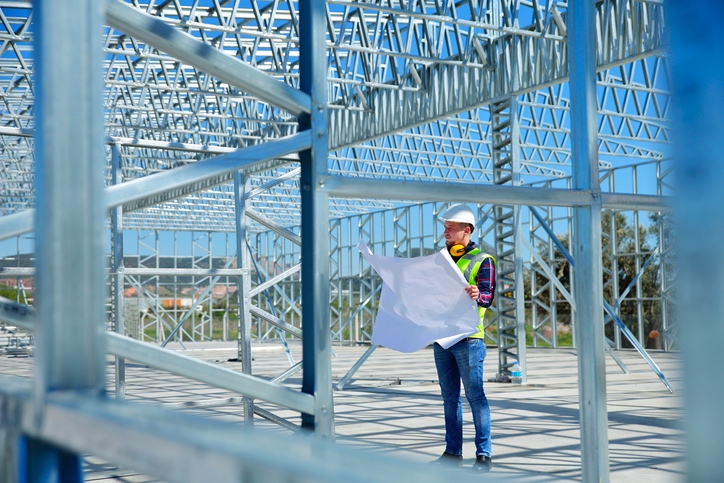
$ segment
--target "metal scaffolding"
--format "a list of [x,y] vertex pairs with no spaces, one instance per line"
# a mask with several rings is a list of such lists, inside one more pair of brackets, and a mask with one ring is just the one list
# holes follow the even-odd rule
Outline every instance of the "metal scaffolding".
[[[591,356],[581,360],[581,400],[596,404],[581,416],[584,481],[607,481],[604,356],[622,348],[679,350],[670,208],[673,186],[671,95],[665,8],[661,1],[609,0],[581,3],[517,0],[414,1],[284,0],[129,2],[46,2],[1,4],[0,111],[0,275],[17,293],[2,321],[36,329],[40,370],[32,389],[17,380],[0,386],[0,401],[15,401],[37,418],[71,417],[84,424],[109,418],[102,367],[106,353],[116,356],[116,399],[123,399],[126,358],[233,390],[244,396],[244,418],[251,423],[256,413],[294,429],[310,429],[323,439],[334,439],[330,345],[370,343],[381,282],[354,247],[362,239],[379,255],[413,257],[439,250],[443,230],[436,216],[454,201],[475,205],[480,223],[475,240],[497,254],[499,275],[496,302],[484,324],[490,341],[499,346],[498,379],[502,381],[517,360],[525,370],[526,336],[535,347],[573,346]],[[69,468],[94,442],[90,435],[67,447],[51,429],[38,428],[29,421],[10,425],[30,452]],[[202,366],[163,349],[169,342],[194,343],[207,340],[237,340],[240,373]],[[295,361],[287,349],[290,368],[270,383],[252,377],[251,341],[283,343],[296,338],[303,342],[303,361]],[[302,427],[255,407],[256,398],[302,414]],[[250,457],[225,460],[226,470],[265,474]],[[156,471],[149,458],[124,462],[150,474]],[[284,386],[283,381],[302,370],[302,387]],[[149,436],[137,422],[129,426],[138,442]],[[73,405],[60,403],[57,390],[74,392]],[[27,284],[37,290],[37,308],[28,306]],[[341,390],[355,368],[336,387]]]

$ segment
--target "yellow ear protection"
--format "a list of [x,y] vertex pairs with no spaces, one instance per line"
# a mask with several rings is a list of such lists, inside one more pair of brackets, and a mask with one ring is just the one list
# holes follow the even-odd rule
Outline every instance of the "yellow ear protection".
[[456,244],[449,248],[450,255],[456,257],[462,256],[465,252],[465,246],[461,244]]

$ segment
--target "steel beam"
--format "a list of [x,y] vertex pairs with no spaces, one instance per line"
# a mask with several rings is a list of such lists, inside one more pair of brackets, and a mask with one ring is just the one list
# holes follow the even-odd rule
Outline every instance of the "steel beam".
[[[494,217],[494,231],[496,266],[496,318],[498,333],[498,377],[509,376],[511,367],[518,361],[523,371],[522,381],[526,383],[527,375],[524,299],[520,206],[504,204],[497,204],[493,207]],[[510,98],[491,104],[491,116],[493,167],[494,182],[496,186],[520,186],[520,138],[518,105],[516,99]]]
[[[251,303],[250,255],[247,245],[247,227],[248,221],[246,217],[247,203],[246,196],[249,190],[249,180],[237,171],[234,177],[234,189],[236,236],[236,252],[237,268],[245,268],[245,273],[237,278],[238,321],[237,326],[237,358],[241,365],[242,373],[252,375],[251,328],[252,322],[250,309]],[[244,419],[249,425],[253,424],[254,406],[254,399],[245,396],[243,400]]]
[[329,196],[323,189],[323,178],[328,169],[328,135],[326,37],[326,4],[317,0],[299,0],[300,41],[300,88],[312,97],[312,112],[310,118],[300,120],[300,129],[312,134],[312,147],[300,153],[301,169],[300,179],[302,220],[301,224],[302,246],[302,274],[303,378],[302,392],[314,395],[315,405],[314,415],[302,415],[302,426],[307,429],[313,429],[318,436],[334,439],[334,414],[332,392],[330,332],[329,241]]
[[306,414],[312,414],[314,410],[314,400],[307,395],[282,386],[270,383],[262,379],[254,377],[176,353],[143,343],[109,332],[107,335],[108,353],[124,357],[147,365],[154,368],[185,376],[214,386],[227,389],[254,398],[258,398]]
[[[43,425],[36,424],[29,380],[0,374],[0,419],[11,429],[23,432],[36,440],[63,447],[74,454],[90,453],[105,460],[163,481],[178,483],[197,483],[203,481],[218,483],[237,483],[243,481],[278,483],[336,483],[341,481],[379,483],[394,483],[413,479],[419,483],[434,483],[446,478],[445,470],[431,468],[421,473],[418,464],[361,451],[318,438],[310,438],[305,435],[248,430],[223,422],[148,405],[133,404],[112,399],[101,399],[78,393],[52,394],[45,407],[47,418]],[[70,479],[37,478],[30,481],[67,483]],[[475,482],[474,476],[462,475],[460,482]],[[43,462],[34,460],[33,465],[38,466]]]
[[311,136],[307,133],[299,133],[266,143],[243,148],[233,153],[218,156],[208,160],[193,163],[164,172],[126,182],[106,189],[107,209],[122,204],[125,212],[131,211],[174,199],[233,180],[233,172],[240,170],[248,171],[269,169],[280,164],[279,157],[308,147],[311,143]]
[[[96,397],[105,393],[105,379],[103,238],[104,217],[102,163],[104,159],[101,62],[101,50],[97,38],[101,30],[101,10],[99,4],[90,0],[78,1],[39,1],[34,4],[36,80],[36,186],[37,212],[35,218],[37,265],[38,272],[37,295],[36,359],[33,402],[38,423],[52,420],[43,406],[52,393],[67,391],[85,392]],[[69,483],[82,481],[80,454],[68,451],[57,442],[37,441],[23,434],[20,446],[18,467],[20,479],[28,482],[55,481]],[[85,62],[75,62],[79,55]]]
[[573,254],[577,262],[574,267],[576,311],[576,337],[578,352],[579,390],[579,405],[581,428],[582,479],[584,483],[609,481],[606,386],[605,369],[601,238],[601,201],[598,174],[595,68],[596,64],[595,7],[592,2],[572,2],[569,6],[569,20],[568,24],[571,103],[571,116],[573,175],[573,188],[579,190],[590,190],[592,196],[590,204],[573,208]]
[[[311,134],[303,132],[267,143],[242,149],[204,161],[194,163],[150,176],[143,177],[110,187],[105,190],[105,205],[107,209],[122,205],[125,213],[158,204],[188,195],[232,180],[234,172],[240,170],[249,171],[262,170],[288,162],[276,161],[280,157],[311,146]],[[32,219],[35,215],[35,210],[28,210],[0,218],[0,240],[8,238],[32,231],[33,227]]]
[[[37,198],[36,229],[38,326],[36,330],[38,347],[36,389],[39,404],[47,392],[58,390],[89,390],[99,393],[105,392],[105,348],[103,343],[104,313],[103,228],[104,224],[102,167],[104,158],[102,101],[101,54],[97,39],[101,26],[101,12],[98,3],[88,0],[82,4],[72,1],[35,3],[36,39],[36,156]],[[86,62],[76,63],[76,55],[82,55]]]
[[[448,201],[452,199],[463,202],[545,206],[586,206],[592,202],[593,191],[583,189],[566,189],[517,186],[485,185],[470,183],[451,182],[439,183],[420,181],[390,180],[336,176],[328,175],[322,180],[324,189],[330,196],[349,197],[363,197],[371,199],[394,199],[414,201]],[[671,211],[673,203],[670,197],[628,194],[606,193],[595,193],[603,207],[626,209],[635,209],[651,211]]]
[[[124,306],[125,272],[124,261],[123,228],[123,208],[119,206],[111,209],[111,245],[112,249],[111,264],[111,286],[113,318],[114,324],[113,330],[120,335],[125,335]],[[121,358],[116,358],[115,365],[115,393],[117,398],[121,399],[125,398],[125,360]],[[122,176],[120,154],[120,147],[116,145],[111,145],[111,171],[112,181],[114,185],[122,182]]]
[[[252,397],[260,399],[307,414],[314,414],[314,397],[269,382],[265,380],[231,370],[203,361],[134,340],[112,332],[105,332],[105,343],[109,354],[142,363],[150,367],[186,377]],[[35,308],[0,298],[0,320],[7,321],[32,331],[36,325]]]

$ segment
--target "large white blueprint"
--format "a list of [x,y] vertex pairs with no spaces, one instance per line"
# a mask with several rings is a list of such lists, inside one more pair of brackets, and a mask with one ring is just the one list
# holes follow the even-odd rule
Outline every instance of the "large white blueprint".
[[387,257],[374,255],[361,239],[357,246],[361,253],[383,280],[383,285],[371,342],[402,352],[414,352],[436,341],[446,348],[467,336],[475,333],[480,322],[476,302],[471,299],[464,290],[467,283],[445,249],[432,255],[412,258]]

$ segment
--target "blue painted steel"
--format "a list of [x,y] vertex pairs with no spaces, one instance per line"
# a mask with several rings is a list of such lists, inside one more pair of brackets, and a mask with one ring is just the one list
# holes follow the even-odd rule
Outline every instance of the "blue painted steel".
[[68,452],[39,440],[26,436],[20,436],[18,443],[18,483],[79,483],[83,482],[82,469],[82,459],[79,455]]
[[312,149],[300,152],[301,171],[300,176],[301,200],[301,233],[302,239],[301,256],[303,347],[303,365],[302,392],[315,395],[315,415],[302,414],[302,426],[307,429],[314,429],[319,436],[334,437],[334,430],[331,367],[331,350],[329,294],[329,196],[323,189],[328,168],[328,130],[326,76],[326,3],[315,0],[299,1],[300,42],[300,86],[303,91],[310,94],[312,99],[312,108],[310,117],[300,116],[298,129],[312,131]]

